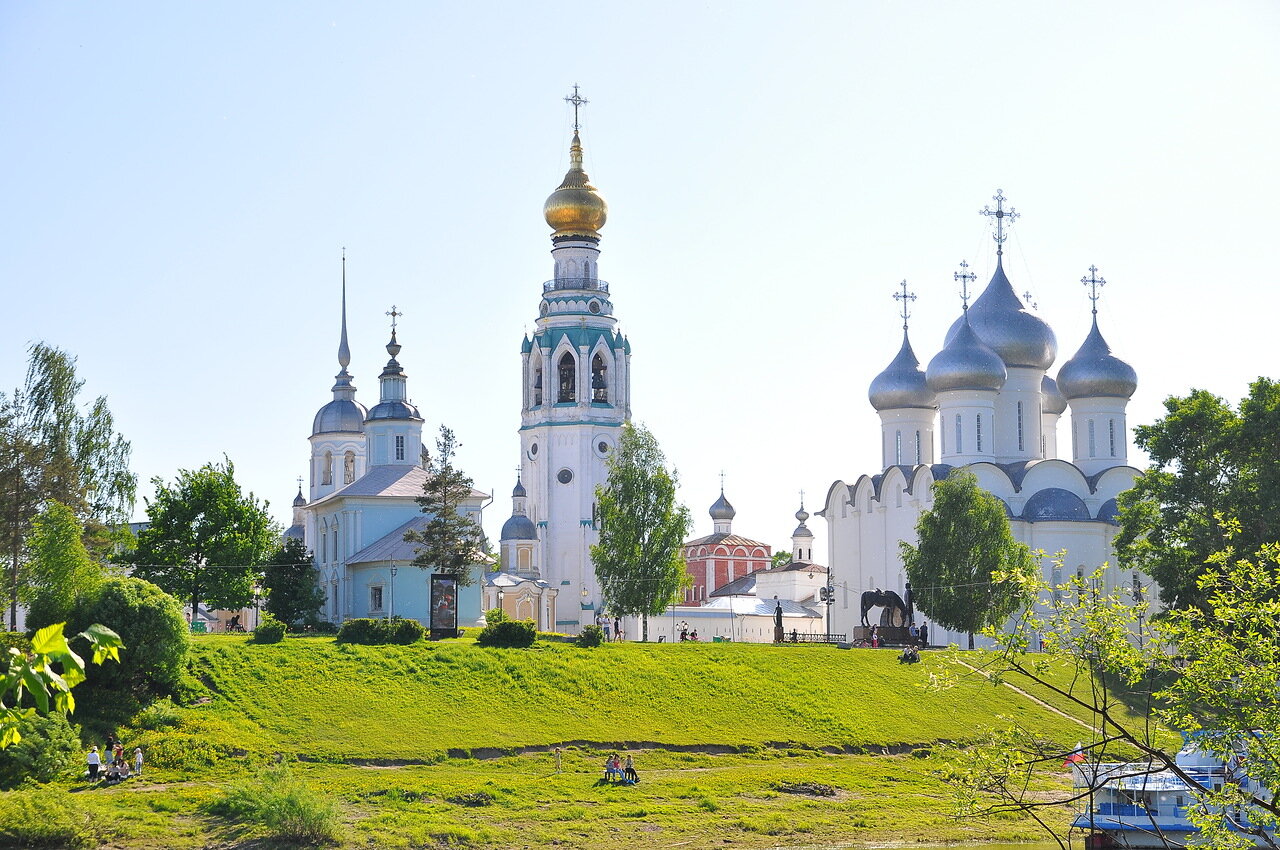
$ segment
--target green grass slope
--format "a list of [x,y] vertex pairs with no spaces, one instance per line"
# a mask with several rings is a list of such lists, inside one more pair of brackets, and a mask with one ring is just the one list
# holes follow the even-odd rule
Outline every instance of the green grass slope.
[[1033,734],[1067,744],[1081,738],[1081,727],[1020,693],[970,679],[943,691],[929,690],[930,673],[949,665],[940,654],[926,653],[920,665],[900,665],[893,651],[731,644],[613,644],[590,650],[544,642],[528,650],[485,649],[465,641],[397,647],[341,646],[326,638],[291,639],[279,645],[256,646],[239,637],[206,637],[196,641],[192,667],[214,694],[211,702],[194,710],[242,739],[241,746],[323,760],[429,761],[450,750],[515,749],[572,742],[652,744],[667,748],[751,747],[782,743],[803,747],[866,748],[972,740],[980,728],[1016,722]]

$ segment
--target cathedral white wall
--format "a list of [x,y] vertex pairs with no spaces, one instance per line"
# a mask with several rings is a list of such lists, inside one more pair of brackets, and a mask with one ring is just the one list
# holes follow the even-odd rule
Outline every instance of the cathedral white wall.
[[1087,475],[1093,475],[1109,467],[1126,465],[1128,433],[1125,412],[1128,399],[1116,398],[1082,398],[1069,401],[1074,463]]
[[[929,408],[900,408],[878,411],[882,426],[882,467],[903,464],[910,466],[921,464],[932,464],[934,460],[934,429],[937,411]],[[916,437],[919,433],[919,458],[916,449]]]
[[964,390],[960,391],[949,391],[938,394],[939,413],[938,428],[942,462],[956,466],[994,459],[995,392]]
[[[1008,367],[1006,381],[995,399],[994,455],[998,463],[1009,463],[1041,457],[1042,410],[1042,398],[1041,387],[1044,375],[1044,370],[1024,367]],[[1018,406],[1020,402],[1022,406],[1020,418]]]
[[1041,457],[1048,459],[1059,458],[1057,431],[1060,418],[1059,414],[1044,412],[1042,416],[1042,448]]

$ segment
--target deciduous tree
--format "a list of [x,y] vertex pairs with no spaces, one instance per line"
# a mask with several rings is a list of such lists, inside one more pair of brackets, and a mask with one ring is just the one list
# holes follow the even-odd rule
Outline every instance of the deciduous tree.
[[137,547],[130,557],[136,575],[189,602],[193,618],[201,601],[215,608],[238,608],[250,603],[263,563],[276,551],[279,532],[268,512],[267,502],[259,502],[253,493],[244,493],[234,476],[234,466],[228,458],[221,464],[209,463],[196,470],[180,470],[172,486],[159,477],[154,479],[155,497],[147,501],[148,526],[139,534]]
[[466,501],[473,496],[473,480],[453,464],[457,445],[453,432],[442,424],[434,457],[424,448],[423,465],[427,473],[423,495],[417,499],[422,511],[428,518],[422,529],[407,532],[404,540],[421,544],[417,549],[413,565],[456,577],[459,585],[473,584],[477,578],[475,565],[485,560],[485,542],[483,532],[470,515],[461,510]]
[[933,485],[933,507],[923,512],[917,522],[918,543],[914,546],[902,540],[900,549],[917,608],[947,629],[969,632],[969,648],[973,649],[973,632],[1003,623],[1026,601],[1020,577],[1035,573],[1036,562],[1028,548],[1012,536],[1005,508],[999,499],[980,487],[974,474],[966,470],[955,470]]
[[[1235,411],[1225,400],[1201,389],[1183,397],[1171,397],[1165,401],[1166,416],[1152,424],[1135,428],[1135,443],[1149,454],[1152,464],[1119,499],[1121,529],[1116,541],[1117,560],[1126,568],[1141,569],[1160,584],[1162,602],[1169,607],[1207,606],[1199,579],[1215,565],[1212,556],[1231,545],[1235,552],[1251,558],[1263,544],[1280,540],[1280,383],[1259,377]],[[1227,526],[1240,528],[1234,536]]]
[[666,460],[655,437],[642,425],[624,424],[618,445],[608,459],[608,480],[596,490],[597,512],[600,521],[599,542],[591,548],[591,558],[602,589],[606,611],[642,617],[642,640],[647,641],[647,617],[656,615],[678,597],[687,579],[681,545],[692,524],[688,508],[676,501],[677,475],[666,468]]
[[92,559],[83,542],[83,529],[72,510],[61,502],[51,501],[36,519],[28,542],[29,558],[23,580],[21,597],[28,607],[27,628],[39,628],[52,623],[65,621],[79,600],[96,592],[107,572]]
[[137,479],[129,469],[131,445],[115,431],[114,419],[103,396],[84,404],[79,397],[84,383],[77,375],[75,357],[44,343],[32,344],[25,384],[10,395],[0,393],[0,543],[9,566],[9,622],[15,621],[23,547],[33,519],[47,500],[54,499],[70,507],[86,530],[86,542],[94,553],[104,552],[113,542],[112,528],[127,519],[133,506]]

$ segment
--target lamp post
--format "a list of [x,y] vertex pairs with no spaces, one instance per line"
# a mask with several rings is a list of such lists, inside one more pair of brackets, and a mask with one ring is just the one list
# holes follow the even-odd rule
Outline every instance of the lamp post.
[[505,611],[503,603],[504,597],[504,591],[500,588],[496,591],[497,608],[505,614]]
[[390,576],[390,596],[388,610],[388,619],[394,619],[394,582],[398,569],[393,559],[389,570]]

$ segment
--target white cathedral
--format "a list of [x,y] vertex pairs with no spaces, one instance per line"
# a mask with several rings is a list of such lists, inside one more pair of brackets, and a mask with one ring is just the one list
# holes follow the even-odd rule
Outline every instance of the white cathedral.
[[[1087,575],[1106,562],[1108,587],[1130,586],[1135,579],[1121,574],[1114,562],[1116,495],[1131,487],[1140,470],[1128,465],[1126,407],[1138,384],[1134,369],[1112,354],[1097,325],[1097,286],[1104,282],[1090,269],[1093,326],[1077,352],[1059,368],[1056,380],[1048,374],[1059,353],[1051,327],[1024,307],[1002,267],[1005,220],[1013,215],[998,192],[996,210],[983,210],[996,218],[997,267],[985,291],[968,306],[966,268],[955,277],[966,285],[965,308],[948,331],[942,348],[922,371],[907,335],[907,302],[914,297],[902,289],[903,343],[895,358],[870,384],[869,399],[881,419],[881,471],[847,482],[839,479],[830,486],[821,512],[829,528],[828,562],[837,589],[832,631],[851,634],[861,622],[861,593],[889,589],[905,597],[907,582],[898,542],[915,542],[919,514],[932,506],[932,484],[960,466],[973,471],[981,485],[1004,502],[1015,538],[1043,553],[1044,579],[1060,585],[1062,569]],[[1069,411],[1070,460],[1059,457],[1058,432],[1061,416]],[[962,642],[965,637],[930,624],[930,643]],[[1064,566],[1055,568],[1052,558],[1061,550],[1066,553]]]

